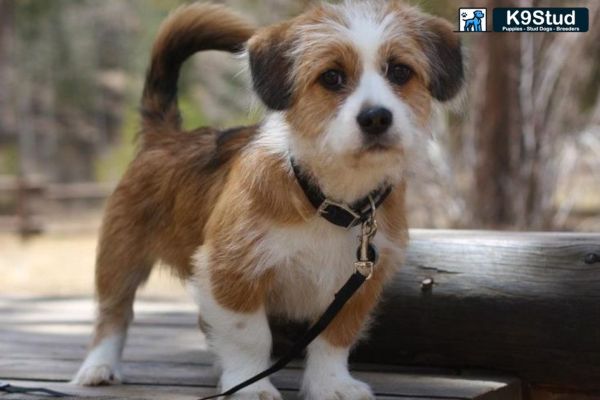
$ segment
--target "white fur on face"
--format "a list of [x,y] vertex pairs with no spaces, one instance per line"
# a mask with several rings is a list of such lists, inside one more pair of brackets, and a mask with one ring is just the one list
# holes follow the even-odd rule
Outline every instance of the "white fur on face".
[[393,115],[393,123],[388,132],[388,139],[391,145],[399,146],[408,144],[416,135],[418,129],[413,122],[412,109],[394,93],[389,84],[379,71],[374,68],[368,68],[363,73],[357,89],[348,97],[335,116],[322,138],[321,144],[324,150],[334,154],[345,155],[359,153],[363,148],[364,136],[357,121],[357,117],[361,110],[367,107],[383,107],[391,111]]
[[397,23],[394,15],[382,15],[381,6],[369,1],[362,2],[346,1],[341,7],[347,27],[337,24],[336,31],[348,40],[359,56],[362,69],[358,86],[339,109],[322,138],[322,146],[328,151],[338,155],[356,154],[363,149],[364,136],[357,122],[357,117],[363,108],[374,107],[382,107],[391,111],[393,115],[393,124],[390,128],[388,137],[391,144],[402,145],[406,146],[415,135],[418,129],[414,122],[413,112],[409,105],[396,94],[386,76],[387,66],[381,64],[382,60],[379,55],[380,48],[395,35],[402,32]]

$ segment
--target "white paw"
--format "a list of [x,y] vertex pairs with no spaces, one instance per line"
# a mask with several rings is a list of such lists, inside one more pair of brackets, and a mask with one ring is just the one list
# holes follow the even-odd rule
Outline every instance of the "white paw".
[[278,393],[274,393],[266,391],[262,391],[258,392],[252,392],[238,393],[231,396],[227,397],[227,399],[236,400],[282,400],[282,396]]
[[242,391],[227,397],[227,399],[236,400],[282,400],[282,397],[278,390],[267,380],[263,380],[256,383],[247,388],[243,389]]
[[306,400],[374,400],[375,398],[369,386],[361,381],[356,380],[349,376],[342,378],[335,378],[328,380],[326,379],[322,380],[320,384],[312,383],[307,383],[303,389]]
[[108,364],[87,366],[84,364],[70,383],[81,386],[91,386],[108,385],[121,383],[122,379],[122,375],[118,369]]

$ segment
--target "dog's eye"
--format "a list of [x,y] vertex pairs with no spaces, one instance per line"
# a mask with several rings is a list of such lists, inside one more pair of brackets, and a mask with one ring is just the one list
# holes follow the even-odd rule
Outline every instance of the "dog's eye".
[[411,68],[403,64],[393,64],[388,67],[388,73],[387,71],[388,79],[393,83],[399,85],[404,85],[412,78],[413,72]]
[[345,74],[341,71],[332,69],[325,72],[320,76],[319,80],[322,86],[329,90],[333,91],[337,91],[343,88],[345,81]]

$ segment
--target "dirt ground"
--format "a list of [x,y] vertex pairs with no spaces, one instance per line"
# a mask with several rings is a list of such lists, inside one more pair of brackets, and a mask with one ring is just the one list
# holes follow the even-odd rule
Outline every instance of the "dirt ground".
[[[92,233],[80,234],[48,234],[23,241],[17,235],[9,234],[0,234],[0,290],[2,296],[20,295],[37,296],[89,296],[93,294],[93,285],[94,263],[96,244],[96,235]],[[140,296],[176,299],[189,297],[186,290],[179,280],[173,277],[164,269],[156,267],[148,283],[140,292]]]

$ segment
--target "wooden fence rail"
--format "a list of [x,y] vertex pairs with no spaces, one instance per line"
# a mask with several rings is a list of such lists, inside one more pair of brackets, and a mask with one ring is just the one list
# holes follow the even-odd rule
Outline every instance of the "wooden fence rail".
[[12,214],[0,216],[0,231],[16,232],[23,236],[28,236],[41,233],[46,229],[43,219],[43,213],[44,205],[48,202],[56,202],[78,200],[101,200],[107,198],[116,186],[111,183],[92,183],[88,182],[76,183],[50,183],[37,179],[6,176],[0,176],[0,196],[11,199],[15,206]]

